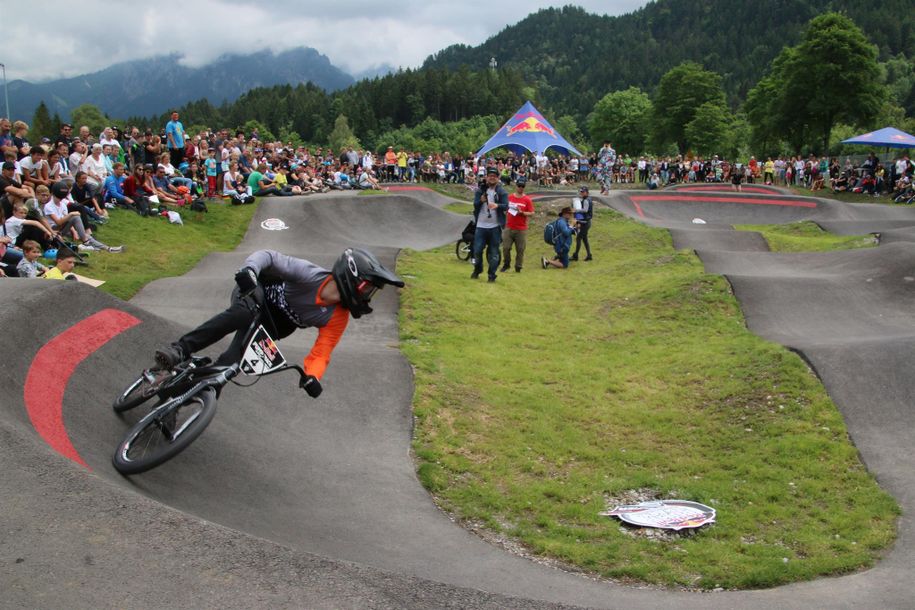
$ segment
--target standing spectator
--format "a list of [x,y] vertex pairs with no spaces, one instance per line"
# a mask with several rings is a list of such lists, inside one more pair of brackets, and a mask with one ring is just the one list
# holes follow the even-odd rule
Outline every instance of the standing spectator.
[[613,170],[617,157],[616,151],[612,147],[610,141],[604,141],[603,145],[598,154],[597,179],[601,186],[600,195],[609,194],[612,182]]
[[208,149],[206,159],[204,163],[207,181],[207,198],[215,198],[217,191],[217,178],[220,164],[216,158],[215,151],[212,149]]
[[507,192],[502,187],[499,177],[499,170],[493,166],[486,170],[485,183],[476,191],[474,199],[474,215],[476,222],[476,227],[474,235],[473,250],[474,270],[470,278],[477,279],[483,269],[483,248],[487,249],[488,269],[488,282],[495,282],[500,259],[501,232],[506,223],[506,213],[508,209],[509,199]]
[[384,159],[386,171],[387,181],[394,182],[397,164],[397,155],[394,151],[393,146],[388,146],[387,150],[384,156]]
[[171,119],[167,124],[165,129],[167,141],[167,145],[170,155],[172,165],[178,167],[184,158],[186,133],[182,124],[179,120],[179,114],[176,110],[171,113]]
[[534,207],[532,199],[524,193],[527,180],[522,175],[516,182],[516,192],[509,195],[508,214],[506,221],[507,231],[503,246],[501,272],[506,272],[511,265],[511,248],[514,243],[516,254],[514,270],[520,273],[523,267],[529,218],[534,214]]
[[589,195],[589,190],[586,185],[582,185],[579,189],[579,196],[574,203],[574,207],[573,211],[577,229],[575,251],[570,260],[574,261],[578,261],[578,254],[583,243],[587,251],[584,261],[592,261],[592,255],[588,237],[593,215],[593,202]]
[[573,230],[570,223],[572,218],[572,207],[564,207],[561,211],[555,225],[560,234],[554,244],[555,257],[553,259],[541,258],[542,267],[545,269],[552,267],[566,269],[569,265],[569,252],[571,248]]

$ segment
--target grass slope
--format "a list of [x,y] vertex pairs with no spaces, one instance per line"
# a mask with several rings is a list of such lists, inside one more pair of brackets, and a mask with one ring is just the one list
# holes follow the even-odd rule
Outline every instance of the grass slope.
[[768,243],[770,248],[774,252],[808,252],[857,249],[874,247],[878,241],[872,236],[840,236],[824,231],[815,223],[807,221],[783,225],[736,225],[735,229],[742,230],[755,231],[761,233]]
[[214,251],[229,251],[236,247],[243,237],[256,210],[256,205],[234,206],[210,202],[208,214],[179,209],[184,225],[169,224],[165,219],[156,217],[143,218],[133,212],[118,209],[110,211],[110,222],[99,229],[97,237],[108,245],[126,245],[122,254],[92,253],[89,258],[89,266],[76,268],[77,273],[105,281],[101,289],[122,299],[129,299],[147,283],[161,277],[181,275],[191,269],[206,255]]
[[[495,284],[469,280],[470,265],[458,262],[450,248],[401,254],[397,269],[408,279],[401,310],[402,349],[415,367],[416,454],[419,477],[441,505],[463,521],[518,540],[528,550],[610,578],[700,588],[763,587],[869,567],[893,540],[898,507],[863,468],[837,409],[798,355],[750,334],[724,279],[706,274],[693,253],[673,251],[668,232],[645,227],[605,210],[598,214],[591,234],[596,260],[564,271],[539,269],[542,218],[531,227],[525,271],[501,274]],[[670,535],[630,528],[597,513],[620,502],[649,497],[690,499],[716,507],[719,521],[712,527]]]

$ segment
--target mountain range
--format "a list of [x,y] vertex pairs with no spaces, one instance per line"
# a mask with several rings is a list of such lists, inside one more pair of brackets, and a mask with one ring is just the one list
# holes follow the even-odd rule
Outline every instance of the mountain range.
[[[85,103],[94,104],[109,116],[122,118],[155,115],[193,100],[205,98],[216,104],[233,101],[251,88],[310,82],[328,91],[333,91],[347,87],[355,82],[354,78],[332,64],[328,58],[312,48],[301,47],[275,54],[267,50],[245,55],[223,55],[211,63],[197,68],[182,65],[180,55],[174,54],[119,63],[93,73],[40,83],[32,83],[22,80],[11,81],[8,86],[10,103],[14,115],[29,118],[43,99],[51,115],[56,114],[68,121],[71,109]],[[382,71],[389,68],[382,65],[374,70]]]

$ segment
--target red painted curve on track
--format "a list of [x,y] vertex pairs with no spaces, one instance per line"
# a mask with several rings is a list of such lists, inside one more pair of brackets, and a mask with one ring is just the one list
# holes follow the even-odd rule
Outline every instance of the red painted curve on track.
[[24,388],[24,400],[27,412],[34,428],[43,439],[59,454],[85,467],[89,468],[73,446],[63,422],[63,397],[70,378],[79,364],[98,349],[120,333],[140,323],[139,319],[122,311],[110,308],[101,311],[72,326],[49,341],[36,354],[29,368]]
[[[674,189],[672,189],[678,192],[734,192],[733,188],[726,186],[703,186],[701,187],[685,187]],[[751,187],[743,186],[740,192],[745,192],[763,194],[775,194],[779,192],[776,189],[764,187]]]
[[673,201],[686,203],[691,202],[734,203],[754,205],[772,205],[790,207],[817,208],[816,202],[809,202],[781,199],[757,199],[730,197],[707,197],[687,195],[634,195],[629,198],[634,202]]

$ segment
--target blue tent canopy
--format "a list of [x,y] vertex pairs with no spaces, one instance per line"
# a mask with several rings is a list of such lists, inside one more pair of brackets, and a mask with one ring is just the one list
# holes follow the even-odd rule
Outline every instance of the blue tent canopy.
[[495,148],[504,147],[517,154],[521,154],[525,151],[545,153],[550,148],[556,149],[566,156],[572,153],[582,154],[563,138],[533,105],[529,100],[483,145],[477,153],[477,157]]
[[915,137],[903,131],[891,127],[887,127],[882,129],[853,137],[842,141],[843,144],[856,144],[900,148],[915,148]]

